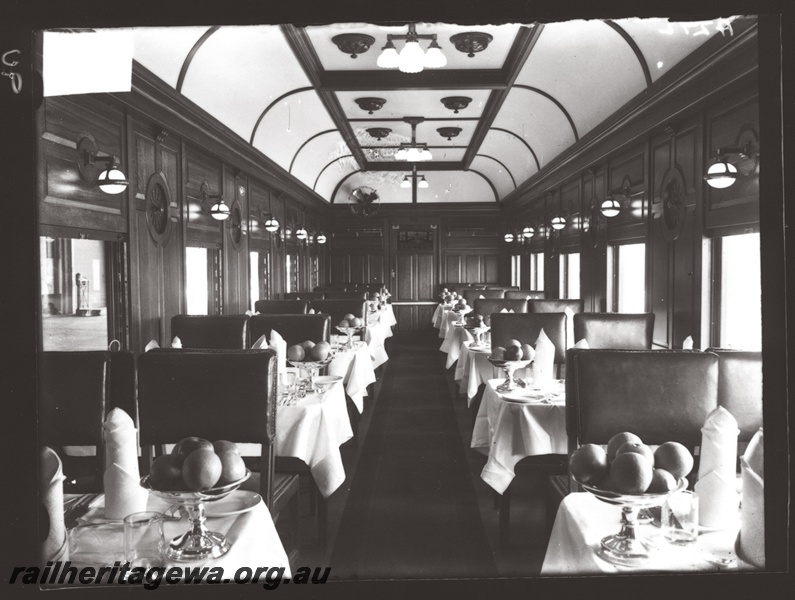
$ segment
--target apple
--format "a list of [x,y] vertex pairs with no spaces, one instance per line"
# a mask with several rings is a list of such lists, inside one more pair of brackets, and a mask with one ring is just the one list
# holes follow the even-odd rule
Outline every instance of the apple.
[[196,450],[204,449],[207,450],[214,451],[213,444],[207,440],[196,437],[188,437],[179,441],[172,450],[171,454],[175,456],[180,467],[181,467],[186,457]]

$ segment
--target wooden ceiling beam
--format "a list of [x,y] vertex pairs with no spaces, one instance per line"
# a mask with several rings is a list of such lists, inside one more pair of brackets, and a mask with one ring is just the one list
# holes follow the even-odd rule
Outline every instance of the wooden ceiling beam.
[[324,70],[305,29],[289,25],[281,25],[280,27],[293,52],[311,83],[315,88],[322,103],[347,145],[350,151],[360,167],[366,164],[366,158],[359,144],[355,134],[335,93],[327,89],[321,89],[321,81]]
[[418,170],[425,171],[447,171],[464,170],[462,163],[459,161],[433,161],[418,163],[394,161],[380,161],[376,162],[368,162],[363,170],[366,171],[391,171],[408,172],[412,171],[413,166],[416,165]]
[[327,71],[322,72],[319,90],[332,92],[341,91],[356,91],[425,90],[432,89],[455,90],[494,89],[507,89],[510,85],[506,80],[504,69],[461,69],[449,70],[427,69],[418,73],[408,74],[395,70]]
[[469,147],[463,161],[463,168],[468,169],[478,152],[499,111],[506,99],[508,94],[544,28],[543,24],[537,24],[531,28],[523,27],[519,30],[506,60],[505,65],[501,71],[505,86],[493,89],[481,115],[481,118],[472,136]]

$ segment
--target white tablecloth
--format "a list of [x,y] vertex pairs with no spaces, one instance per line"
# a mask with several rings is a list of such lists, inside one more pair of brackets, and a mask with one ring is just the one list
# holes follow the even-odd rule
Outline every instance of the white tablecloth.
[[528,456],[550,454],[568,454],[568,440],[565,428],[565,398],[562,384],[558,383],[552,390],[559,393],[551,405],[543,402],[517,403],[503,400],[495,389],[504,379],[488,380],[473,430],[471,448],[488,448],[488,460],[481,473],[482,479],[500,494],[506,490],[515,476],[514,468],[517,462]]
[[[454,380],[458,382],[460,391],[466,394],[469,406],[477,391],[479,386],[491,379],[497,378],[503,373],[501,369],[495,368],[488,360],[490,348],[485,352],[471,350],[471,343],[467,342],[461,345],[461,353],[456,364]],[[520,374],[526,371],[522,370]]]
[[[266,504],[262,500],[250,511],[227,517],[208,517],[205,524],[210,530],[222,533],[231,545],[230,550],[221,557],[204,561],[178,562],[167,559],[165,567],[222,567],[226,578],[232,578],[238,568],[247,567],[255,571],[259,567],[285,567],[284,576],[290,576],[290,570],[287,556]],[[111,565],[117,560],[124,565],[123,528],[121,524],[109,525],[100,527],[78,527],[70,531],[70,560],[78,569],[84,566]],[[167,542],[188,530],[188,519],[184,517],[178,521],[164,521],[164,535]],[[162,512],[168,509],[171,503],[150,494],[147,509]],[[100,498],[85,518],[91,521],[94,513],[101,519],[104,498]],[[233,494],[248,495],[248,492],[233,492]],[[212,514],[212,507],[208,504],[208,514]],[[161,587],[171,587],[163,583]]]
[[370,351],[370,355],[373,360],[373,368],[377,368],[383,364],[388,360],[388,356],[385,350],[385,340],[393,335],[391,327],[396,323],[395,317],[391,305],[387,305],[385,309],[376,313],[368,315],[368,324],[366,332],[366,342]]
[[[662,538],[660,529],[650,524],[636,526],[636,532],[648,538],[659,540],[658,548],[643,567],[618,566],[601,558],[596,552],[600,547],[600,540],[607,535],[619,532],[621,507],[602,502],[590,494],[583,492],[568,494],[560,503],[540,575],[602,574],[617,573],[623,574],[648,571],[657,572],[745,570],[754,568],[736,558],[734,544],[738,530],[737,526],[726,530],[700,534],[696,542],[690,545],[676,546],[669,544]],[[733,558],[737,561],[731,566],[717,565],[714,558]]]
[[447,353],[446,368],[451,368],[459,358],[463,344],[474,341],[473,335],[462,326],[452,325],[448,328],[446,336],[440,347],[441,351]]
[[309,466],[315,482],[324,497],[330,496],[345,480],[345,473],[339,447],[353,436],[342,385],[336,384],[324,393],[311,393],[291,406],[277,406],[276,446],[276,456],[299,458]]
[[439,337],[445,339],[448,334],[448,330],[452,327],[452,323],[460,321],[462,316],[471,311],[471,307],[467,307],[462,313],[456,313],[451,310],[444,313],[441,323]]
[[443,319],[449,309],[449,308],[440,303],[437,306],[433,314],[431,322],[434,328],[441,329]]
[[[359,412],[363,413],[363,399],[367,394],[367,386],[376,381],[373,364],[367,345],[363,342],[356,341],[352,350],[338,351],[328,368],[329,375],[342,376],[346,392],[353,401]],[[343,341],[346,336],[340,336]]]

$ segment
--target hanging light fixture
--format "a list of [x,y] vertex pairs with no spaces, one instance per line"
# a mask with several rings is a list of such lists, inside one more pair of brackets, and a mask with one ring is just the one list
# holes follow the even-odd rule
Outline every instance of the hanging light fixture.
[[416,180],[418,188],[426,189],[430,187],[424,175],[418,175],[416,172],[416,166],[411,174],[405,175],[403,179],[400,184],[400,187],[406,189],[411,188],[414,180]]
[[411,179],[407,174],[403,179],[400,185],[401,188],[410,188],[412,184]]
[[206,210],[206,204],[211,200],[218,200],[211,205],[208,211],[211,217],[216,220],[223,221],[230,217],[230,210],[229,206],[225,204],[223,194],[209,194],[209,184],[205,180],[200,187],[200,192],[202,196],[202,206]]
[[418,188],[422,188],[425,189],[429,187],[429,185],[424,175],[420,175],[419,178],[418,184]]
[[[84,180],[90,183],[94,183],[105,193],[113,195],[118,194],[127,189],[129,182],[121,170],[115,157],[111,155],[105,156],[98,156],[98,148],[92,137],[83,136],[78,140],[77,147],[82,159],[78,164],[78,169]],[[97,174],[97,163],[103,163],[108,165]]]
[[[397,68],[402,72],[409,73],[419,73],[425,68],[438,68],[446,66],[447,60],[437,42],[437,34],[417,34],[414,22],[410,24],[408,34],[387,34],[387,42],[377,60],[377,67],[390,69]],[[427,52],[423,50],[419,43],[420,39],[431,39]],[[392,40],[405,40],[404,47],[398,52]]]
[[433,158],[425,143],[418,143],[416,140],[416,125],[424,121],[424,117],[404,117],[403,120],[411,125],[412,131],[411,142],[407,142],[401,143],[400,147],[395,154],[395,160],[414,162],[421,162],[431,160]]

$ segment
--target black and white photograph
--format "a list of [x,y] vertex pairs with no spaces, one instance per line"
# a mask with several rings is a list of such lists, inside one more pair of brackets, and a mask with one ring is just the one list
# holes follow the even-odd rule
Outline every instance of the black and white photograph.
[[352,597],[405,594],[608,596],[636,591],[642,597],[788,597],[792,594],[788,386],[792,281],[785,174],[792,146],[790,16],[780,6],[665,3],[643,8],[616,2],[586,10],[512,2],[342,6],[240,2],[170,6],[36,1],[3,24],[1,95],[5,130],[4,302],[6,426],[3,473],[8,535],[0,580],[13,597],[34,591],[69,596],[140,593],[338,595]]

